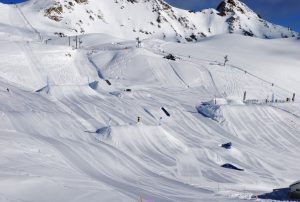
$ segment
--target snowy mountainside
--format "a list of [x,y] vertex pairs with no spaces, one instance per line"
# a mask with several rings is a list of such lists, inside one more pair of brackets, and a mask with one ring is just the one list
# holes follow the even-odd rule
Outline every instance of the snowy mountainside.
[[[277,99],[283,100],[292,96],[292,92],[300,93],[298,75],[299,67],[297,39],[286,39],[266,40],[231,34],[207,38],[199,43],[191,44],[181,44],[153,39],[144,40],[141,48],[136,47],[135,41],[122,40],[106,35],[94,34],[82,36],[83,44],[79,50],[68,46],[67,38],[54,37],[46,44],[36,41],[6,39],[1,41],[0,62],[0,99],[1,163],[0,198],[5,201],[118,201],[134,201],[141,197],[159,202],[238,201],[248,199],[254,194],[267,192],[277,187],[287,186],[294,181],[298,171],[299,137],[300,122],[298,110],[299,102],[264,104],[254,104],[242,102],[243,91],[247,91],[247,100],[263,100],[275,93]],[[222,119],[212,119],[197,112],[196,107],[207,101],[211,102],[216,97],[217,110],[211,116],[220,115]],[[245,171],[235,171],[220,167],[226,163],[232,163]],[[233,143],[232,149],[228,151],[218,145],[229,141]],[[229,54],[229,62],[224,67],[222,64],[224,53]],[[176,56],[175,61],[164,58],[169,52]],[[172,115],[167,117],[160,107],[165,108]],[[230,49],[227,43],[240,45]],[[137,117],[141,117],[141,123],[137,123]],[[44,187],[42,194],[36,192]],[[265,67],[264,60],[268,61],[269,65]],[[284,74],[287,78],[277,79]],[[251,51],[252,57],[246,57]],[[282,51],[282,46],[289,47]],[[104,80],[110,80],[110,85]]]
[[206,9],[200,12],[187,11],[170,6],[162,0],[138,0],[134,1],[122,0],[104,0],[100,1],[94,0],[86,0],[82,1],[76,0],[69,1],[59,0],[47,0],[43,1],[35,0],[32,0],[20,6],[20,9],[36,29],[45,34],[54,34],[63,36],[68,35],[77,35],[93,33],[104,33],[121,38],[132,39],[136,37],[147,38],[152,37],[175,41],[196,41],[208,36],[229,33],[235,33],[262,38],[279,38],[292,37],[297,35],[297,33],[283,27],[267,22],[249,8],[243,3],[237,0],[225,0],[218,6],[217,10],[213,9]]

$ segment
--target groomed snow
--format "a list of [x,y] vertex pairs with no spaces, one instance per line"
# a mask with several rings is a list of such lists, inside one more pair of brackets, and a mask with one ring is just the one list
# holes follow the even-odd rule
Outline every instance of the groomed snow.
[[[68,38],[52,38],[46,42],[41,42],[38,33],[10,11],[10,20],[19,19],[19,25],[7,22],[19,32],[7,31],[7,37],[0,39],[0,201],[11,202],[20,201],[53,202],[80,201],[127,202],[138,201],[140,197],[157,202],[239,201],[250,200],[253,195],[269,192],[274,188],[288,187],[299,175],[300,115],[298,97],[300,93],[299,40],[294,38],[288,39],[265,40],[237,35],[221,35],[208,38],[194,44],[181,44],[152,39],[143,40],[141,49],[136,47],[135,41],[126,40],[103,34],[81,35],[81,49],[75,49],[68,46]],[[278,101],[290,98],[296,92],[296,102],[280,103],[265,103],[265,99],[271,100],[273,93]],[[209,116],[204,116],[196,110],[201,105],[210,109]],[[239,171],[222,168],[227,162],[245,170]],[[218,145],[232,141],[232,149],[226,150]],[[169,54],[176,56],[175,61],[163,58]],[[247,91],[247,102],[242,102],[244,91]],[[225,54],[230,61],[223,66]],[[0,30],[5,30],[5,25],[0,24]],[[170,113],[170,117],[163,111],[162,107]],[[70,42],[74,46],[73,37]]]

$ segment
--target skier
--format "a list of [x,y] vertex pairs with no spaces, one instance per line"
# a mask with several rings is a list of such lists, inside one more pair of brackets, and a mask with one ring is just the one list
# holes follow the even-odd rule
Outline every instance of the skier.
[[9,92],[10,92],[8,88],[6,89],[8,93]]
[[137,122],[138,124],[141,120],[141,117],[138,116],[137,118]]
[[224,63],[223,65],[224,67],[229,60],[228,56],[227,54],[224,58]]
[[160,117],[159,120],[159,126],[162,125],[162,119],[164,118]]

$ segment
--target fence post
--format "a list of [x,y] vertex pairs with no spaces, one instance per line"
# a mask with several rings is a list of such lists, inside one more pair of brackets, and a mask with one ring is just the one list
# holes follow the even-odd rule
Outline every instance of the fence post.
[[247,92],[245,90],[244,93],[243,101],[246,101]]
[[76,40],[76,49],[78,49],[78,38],[77,34],[75,38]]

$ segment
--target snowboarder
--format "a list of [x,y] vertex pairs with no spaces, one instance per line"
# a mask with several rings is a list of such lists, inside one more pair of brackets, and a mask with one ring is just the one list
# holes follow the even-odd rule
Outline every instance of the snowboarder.
[[227,54],[224,58],[224,67],[229,60],[228,55]]

